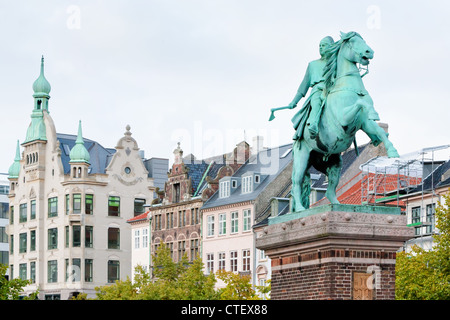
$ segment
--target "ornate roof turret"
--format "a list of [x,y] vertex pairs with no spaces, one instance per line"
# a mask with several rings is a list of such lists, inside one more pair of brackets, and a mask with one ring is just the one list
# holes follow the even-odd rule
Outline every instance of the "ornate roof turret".
[[44,75],[44,58],[42,55],[41,61],[41,65],[40,74],[33,84],[34,96],[33,94],[34,97],[43,96],[49,97],[49,92],[50,94],[51,88],[50,84],[47,80]]
[[90,155],[84,144],[84,141],[82,136],[82,132],[81,119],[79,122],[78,133],[75,146],[71,149],[70,154],[70,163],[80,163],[80,162],[89,164],[90,159]]
[[8,171],[8,178],[12,179],[16,179],[19,177],[20,169],[20,159],[21,161],[20,154],[20,150],[19,139],[17,142],[16,153],[16,155],[14,161],[14,162],[10,167]]

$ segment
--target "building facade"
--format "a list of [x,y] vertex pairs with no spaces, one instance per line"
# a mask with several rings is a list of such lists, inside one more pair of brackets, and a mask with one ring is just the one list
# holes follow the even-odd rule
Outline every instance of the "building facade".
[[[9,250],[8,237],[6,231],[8,223],[9,199],[8,200],[9,188],[9,182],[6,174],[0,174],[0,264],[9,265]],[[9,277],[9,270],[7,274]]]
[[11,277],[32,280],[25,290],[24,295],[39,289],[39,299],[67,299],[81,292],[87,293],[88,297],[94,295],[95,287],[110,284],[131,275],[131,231],[127,220],[144,212],[144,204],[152,202],[154,194],[153,180],[144,165],[136,140],[132,138],[129,125],[115,148],[105,148],[97,142],[83,137],[80,122],[77,135],[57,133],[49,111],[50,85],[44,75],[44,63],[42,58],[40,75],[33,85],[34,106],[25,139],[20,146],[18,140],[15,159],[8,172],[10,185],[9,202],[9,225],[7,231],[10,247],[9,264]]
[[[253,285],[264,285],[270,277],[270,270],[267,266],[268,261],[263,252],[255,248],[255,235],[253,227],[268,211],[272,197],[283,197],[289,190],[291,185],[292,163],[292,143],[275,148],[266,149],[261,146],[237,172],[231,176],[220,179],[219,184],[219,189],[203,206],[201,211],[203,220],[202,227],[203,231],[202,242],[202,257],[207,273],[223,270],[250,275]],[[215,285],[219,288],[225,286],[221,280]]]
[[201,256],[202,236],[202,229],[200,209],[206,200],[217,191],[219,178],[233,175],[248,158],[250,153],[249,145],[245,142],[240,142],[231,153],[198,161],[191,154],[183,159],[183,151],[179,145],[174,151],[174,162],[171,169],[168,173],[168,180],[165,185],[164,193],[161,194],[161,198],[155,201],[149,209],[149,213],[151,217],[151,252],[155,252],[162,242],[170,248],[174,261],[180,261],[185,254],[190,262]]

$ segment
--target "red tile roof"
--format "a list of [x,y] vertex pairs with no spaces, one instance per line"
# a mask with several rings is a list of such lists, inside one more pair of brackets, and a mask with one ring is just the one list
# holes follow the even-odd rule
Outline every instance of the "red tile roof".
[[147,212],[143,213],[128,220],[127,221],[128,223],[137,222],[142,220],[146,220],[147,218],[147,216],[149,212],[148,210]]

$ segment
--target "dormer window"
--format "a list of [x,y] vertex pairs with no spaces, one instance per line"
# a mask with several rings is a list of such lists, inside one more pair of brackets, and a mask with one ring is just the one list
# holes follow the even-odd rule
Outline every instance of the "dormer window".
[[242,192],[243,194],[250,193],[253,191],[253,175],[247,175],[249,176],[242,177]]
[[219,184],[219,198],[225,198],[230,196],[230,180],[224,180],[226,181],[221,181]]

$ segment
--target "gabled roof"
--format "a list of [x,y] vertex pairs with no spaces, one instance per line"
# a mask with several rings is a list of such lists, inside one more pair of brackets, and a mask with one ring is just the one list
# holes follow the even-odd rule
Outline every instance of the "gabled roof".
[[254,184],[254,190],[249,193],[241,193],[241,185],[232,190],[229,197],[219,198],[219,192],[215,192],[213,196],[206,201],[202,208],[203,209],[215,207],[235,203],[255,200],[258,196],[278,175],[289,163],[292,159],[292,143],[281,146],[263,150],[252,156],[239,168],[231,178],[240,178],[244,175],[251,172],[261,175],[261,182],[258,184]]
[[[105,148],[97,142],[83,137],[84,145],[89,152],[90,158],[90,174],[101,173],[105,173],[105,170],[109,163],[113,154],[117,151],[112,148]],[[77,137],[76,135],[66,134],[57,133],[57,139],[60,141],[61,157],[65,175],[70,172],[70,163],[69,165],[70,157],[70,151],[75,145]]]

